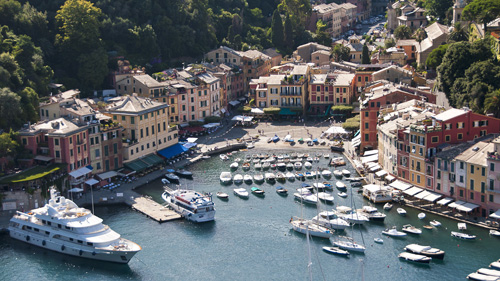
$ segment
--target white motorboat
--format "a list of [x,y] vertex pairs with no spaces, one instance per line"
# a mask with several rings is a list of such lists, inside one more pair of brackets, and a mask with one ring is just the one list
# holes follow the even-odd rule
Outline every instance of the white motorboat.
[[228,197],[229,197],[227,193],[221,192],[217,192],[216,195],[218,198],[223,199],[228,199]]
[[282,162],[279,162],[277,165],[277,169],[281,170],[285,170],[286,168],[286,164]]
[[312,163],[307,161],[306,161],[303,166],[307,169],[311,169],[312,167]]
[[381,222],[385,220],[386,216],[386,215],[378,211],[378,209],[374,207],[370,206],[362,206],[364,207],[360,210],[358,210],[361,214],[366,216],[368,217],[370,221],[377,221]]
[[467,227],[466,223],[458,223],[457,225],[459,230],[466,230],[467,228]]
[[330,154],[326,153],[322,155],[324,156],[323,157],[326,159],[330,158]]
[[230,168],[236,170],[238,168],[239,164],[236,162],[234,162],[230,164]]
[[499,277],[494,276],[486,275],[476,272],[472,273],[467,276],[467,279],[477,281],[499,281],[500,279]]
[[500,237],[500,231],[494,230],[490,230],[489,233],[491,236]]
[[481,268],[477,270],[477,272],[484,275],[500,277],[500,271],[498,270],[491,269],[485,268]]
[[334,196],[326,192],[319,192],[318,191],[317,196],[319,199],[328,203],[333,203],[334,201]]
[[374,242],[381,244],[383,244],[383,242],[384,242],[382,238],[374,238]]
[[276,179],[276,177],[274,173],[265,173],[265,177],[266,181],[270,183],[274,183]]
[[347,190],[347,186],[342,182],[340,181],[336,181],[336,185],[337,189],[341,191],[345,191]]
[[224,154],[220,154],[219,156],[222,161],[226,161],[230,159],[229,158],[228,156]]
[[464,233],[452,231],[451,234],[451,236],[462,239],[468,240],[472,240],[476,239],[476,236],[474,235],[472,235]]
[[338,247],[329,247],[325,246],[321,248],[326,252],[339,255],[348,256],[351,254],[349,252]]
[[73,201],[57,195],[55,188],[50,188],[50,201],[43,207],[35,209],[28,212],[17,211],[10,220],[8,229],[10,237],[45,249],[69,255],[90,259],[127,264],[138,251],[142,248],[137,244],[122,237],[108,226],[103,224],[103,220],[92,214],[90,210],[78,207]]
[[358,244],[348,237],[343,237],[347,240],[341,240],[333,242],[334,245],[340,248],[348,251],[361,252],[365,252],[366,248],[365,246]]
[[339,197],[346,198],[348,196],[347,193],[343,192],[338,192],[340,193],[337,193]]
[[318,197],[315,195],[311,193],[294,193],[294,197],[298,200],[302,201],[304,203],[313,204],[317,204],[318,202]]
[[418,218],[422,220],[423,219],[427,216],[426,215],[425,213],[419,213],[418,216]]
[[[364,215],[360,214],[356,212],[348,211],[350,212],[344,212],[340,211],[339,216],[352,224],[363,224],[369,221],[369,218]],[[337,207],[338,212],[339,211],[339,207]]]
[[258,158],[253,158],[252,162],[254,165],[260,163],[260,159]]
[[351,172],[345,169],[343,169],[342,172],[343,176],[348,177],[350,177],[351,173]]
[[169,207],[188,220],[195,222],[202,222],[213,221],[215,218],[215,209],[211,194],[205,195],[193,190],[179,189],[175,190],[168,190],[162,194],[162,197]]
[[270,162],[264,162],[262,165],[262,169],[266,170],[270,168],[271,164]]
[[490,263],[489,267],[494,269],[496,270],[500,270],[500,260],[497,260],[497,261]]
[[343,176],[342,172],[339,170],[334,170],[334,173],[333,171],[334,176],[338,178],[342,178]]
[[314,157],[313,160],[315,162],[319,162],[320,160],[320,158],[318,157]]
[[169,184],[170,184],[170,181],[165,178],[164,178],[161,180],[164,185]]
[[235,188],[237,189],[233,189],[235,195],[239,196],[241,198],[249,198],[249,194],[247,190],[244,188]]
[[262,189],[257,187],[252,187],[251,190],[252,193],[259,196],[263,196],[265,193],[266,192]]
[[312,221],[316,222],[321,225],[326,227],[329,228],[337,230],[342,230],[348,227],[349,223],[341,218],[337,216],[337,213],[332,211],[322,211],[316,216],[312,218]]
[[287,195],[288,194],[288,190],[282,186],[277,186],[276,188],[276,192],[279,194],[283,195]]
[[427,256],[409,253],[407,252],[403,252],[398,255],[399,258],[409,261],[418,263],[427,264],[433,259]]
[[294,169],[294,164],[293,163],[290,163],[286,164],[286,169],[290,170],[290,171]]
[[398,215],[399,214],[402,216],[406,216],[407,213],[405,209],[401,208],[397,208]]
[[298,218],[292,218],[290,222],[292,225],[293,230],[303,234],[310,235],[316,237],[325,238],[329,239],[332,235],[332,231],[329,230],[329,229],[311,221]]
[[295,174],[291,172],[287,172],[285,175],[285,176],[287,179],[287,180],[291,181],[295,181]]
[[231,172],[222,172],[220,176],[220,180],[222,184],[227,184],[231,183],[232,179],[232,175]]
[[243,178],[244,182],[248,184],[251,184],[252,182],[252,176],[247,174],[245,174]]
[[386,229],[383,232],[382,230],[382,234],[393,237],[402,237],[407,236],[407,234],[403,232],[397,230],[395,225],[394,227]]
[[424,246],[417,244],[409,244],[403,249],[405,250],[412,253],[417,254],[428,256],[437,259],[444,259],[445,252],[441,250],[436,248],[432,248],[431,246]]
[[430,220],[430,224],[435,227],[437,227],[441,226],[441,223],[440,222],[436,220],[432,220],[431,222]]
[[331,178],[332,174],[332,172],[330,170],[326,169],[321,171],[321,175],[325,178]]
[[180,179],[178,176],[172,173],[168,173],[166,174],[165,175],[166,179],[171,182],[174,183],[179,183]]
[[284,173],[280,172],[278,172],[277,174],[276,172],[275,178],[277,181],[284,182],[286,181],[286,177]]
[[373,184],[367,184],[369,185],[364,185],[363,188],[362,192],[364,197],[376,204],[379,203],[385,203],[390,202],[393,200],[392,195],[392,193],[389,188],[385,186],[381,186]]
[[315,189],[319,191],[321,190],[321,191],[325,189],[325,185],[322,183],[316,182],[318,183],[313,183],[314,190]]
[[393,204],[392,204],[388,202],[384,204],[383,209],[386,210],[391,210],[393,208]]
[[254,181],[257,182],[263,182],[264,180],[264,176],[261,174],[255,174],[253,177]]
[[256,170],[260,170],[262,168],[262,164],[260,163],[256,163],[254,166],[254,167]]
[[236,174],[233,179],[234,183],[237,184],[241,184],[243,181],[243,175],[239,174]]
[[413,226],[409,224],[405,225],[403,225],[402,231],[413,234],[417,234],[418,235],[422,234],[422,230]]
[[302,168],[302,163],[300,162],[296,162],[295,161],[294,166],[296,170],[301,170]]
[[180,170],[177,170],[173,173],[180,177],[185,178],[192,179],[193,175],[193,173],[189,171],[182,169],[178,169]]

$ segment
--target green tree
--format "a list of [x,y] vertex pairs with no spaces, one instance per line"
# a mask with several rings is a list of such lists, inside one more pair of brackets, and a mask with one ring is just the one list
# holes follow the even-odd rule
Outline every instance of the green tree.
[[108,73],[108,58],[107,54],[103,48],[98,48],[89,53],[84,54],[80,55],[77,59],[79,66],[77,76],[82,84],[87,88],[84,90],[92,90],[100,87],[105,78]]
[[22,120],[20,118],[22,111],[20,103],[21,97],[13,92],[8,88],[0,88],[0,126],[4,131],[8,131],[12,128],[18,128],[21,124]]
[[331,52],[331,54],[336,62],[345,61],[349,61],[350,59],[350,49],[347,47],[341,44],[336,44],[338,45],[335,45]]
[[444,21],[446,18],[446,13],[453,5],[454,1],[452,0],[425,0],[425,4],[424,4],[427,14],[439,20],[440,23],[444,23]]
[[449,36],[448,40],[448,44],[449,43],[464,41],[468,41],[469,35],[467,31],[467,29],[465,25],[463,27],[460,23],[460,22],[455,23],[455,24],[453,29]]
[[445,44],[446,45],[441,45],[437,48],[432,51],[431,52],[427,58],[425,64],[428,67],[435,69],[440,65],[449,45]]
[[288,14],[287,15],[285,19],[284,32],[284,38],[287,50],[287,54],[291,53],[294,47],[294,36],[292,24],[290,18]]
[[319,19],[316,24],[316,28],[315,41],[320,44],[327,46],[331,46],[331,41],[330,36],[328,32],[326,32],[326,24],[320,19]]
[[39,102],[39,98],[37,94],[32,88],[28,87],[26,87],[21,91],[19,92],[21,109],[22,107],[23,116],[22,118],[23,122],[28,121],[32,122],[33,123],[37,122],[39,120],[38,111]]
[[15,156],[17,151],[19,147],[19,143],[15,140],[15,133],[11,130],[10,133],[4,133],[0,134],[0,155],[3,156]]
[[284,30],[282,20],[278,10],[275,10],[273,14],[271,26],[271,39],[272,43],[277,49],[282,50],[284,46]]
[[395,38],[399,40],[404,39],[408,39],[410,38],[412,33],[410,28],[408,26],[404,25],[400,25],[394,30],[394,34]]
[[488,23],[493,20],[500,15],[500,1],[496,0],[474,0],[468,4],[464,9],[462,15],[466,20],[474,20],[478,22],[483,23],[484,29],[486,32]]
[[394,39],[393,38],[389,38],[385,40],[384,44],[386,49],[396,46],[396,43]]
[[486,96],[484,104],[484,111],[486,114],[490,113],[494,115],[494,117],[499,118],[500,118],[500,90],[495,90],[495,91],[488,93]]
[[368,47],[365,42],[364,46],[363,44],[362,53],[362,64],[369,64],[371,63],[370,56],[369,52]]

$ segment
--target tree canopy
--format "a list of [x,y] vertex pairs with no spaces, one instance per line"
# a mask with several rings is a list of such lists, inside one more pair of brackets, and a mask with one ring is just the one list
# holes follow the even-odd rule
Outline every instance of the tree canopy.
[[496,0],[474,0],[468,4],[464,9],[462,15],[465,19],[470,20],[474,20],[478,22],[483,23],[485,31],[487,28],[487,23],[493,20],[500,15],[500,1]]
[[402,39],[408,39],[410,38],[412,34],[411,30],[408,26],[404,25],[400,25],[394,30],[394,34],[395,38],[399,40]]
[[350,49],[347,47],[341,44],[336,44],[333,49],[332,48],[331,54],[336,62],[345,61],[349,61],[350,59]]
[[448,48],[447,44],[443,45],[441,45],[437,48],[432,51],[431,52],[428,56],[426,60],[425,65],[431,68],[436,68],[440,65],[445,54]]
[[446,20],[447,18],[447,11],[451,8],[453,7],[454,1],[452,0],[425,0],[425,2],[424,6],[426,10],[427,14],[437,19],[438,19],[439,22],[443,24],[447,24]]
[[284,47],[284,29],[282,20],[278,10],[275,10],[273,14],[271,26],[271,40],[274,46],[279,49],[282,50]]
[[363,45],[362,52],[362,62],[360,63],[365,64],[369,64],[371,63],[369,51],[367,46],[366,43]]

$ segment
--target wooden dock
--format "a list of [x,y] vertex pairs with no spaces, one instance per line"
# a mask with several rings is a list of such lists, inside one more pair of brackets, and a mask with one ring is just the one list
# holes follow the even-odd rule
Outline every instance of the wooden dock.
[[141,196],[141,197],[134,198],[131,205],[132,209],[133,209],[142,213],[148,217],[160,223],[179,219],[183,217],[172,210],[150,199]]

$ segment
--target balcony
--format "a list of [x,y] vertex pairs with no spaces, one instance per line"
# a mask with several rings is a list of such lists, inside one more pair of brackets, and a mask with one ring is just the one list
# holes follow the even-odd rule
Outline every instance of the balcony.
[[410,127],[410,131],[421,133],[439,132],[442,131],[442,127],[440,126],[436,126],[418,125],[411,125]]
[[168,128],[168,132],[173,132],[178,131],[178,130],[177,126],[173,126]]
[[432,172],[429,168],[428,170],[427,168],[426,175],[432,176]]
[[497,152],[487,152],[487,159],[491,160],[500,161],[500,154]]
[[118,122],[112,122],[114,123],[110,123],[102,124],[100,126],[100,131],[102,132],[106,132],[112,130],[117,129],[121,127]]

